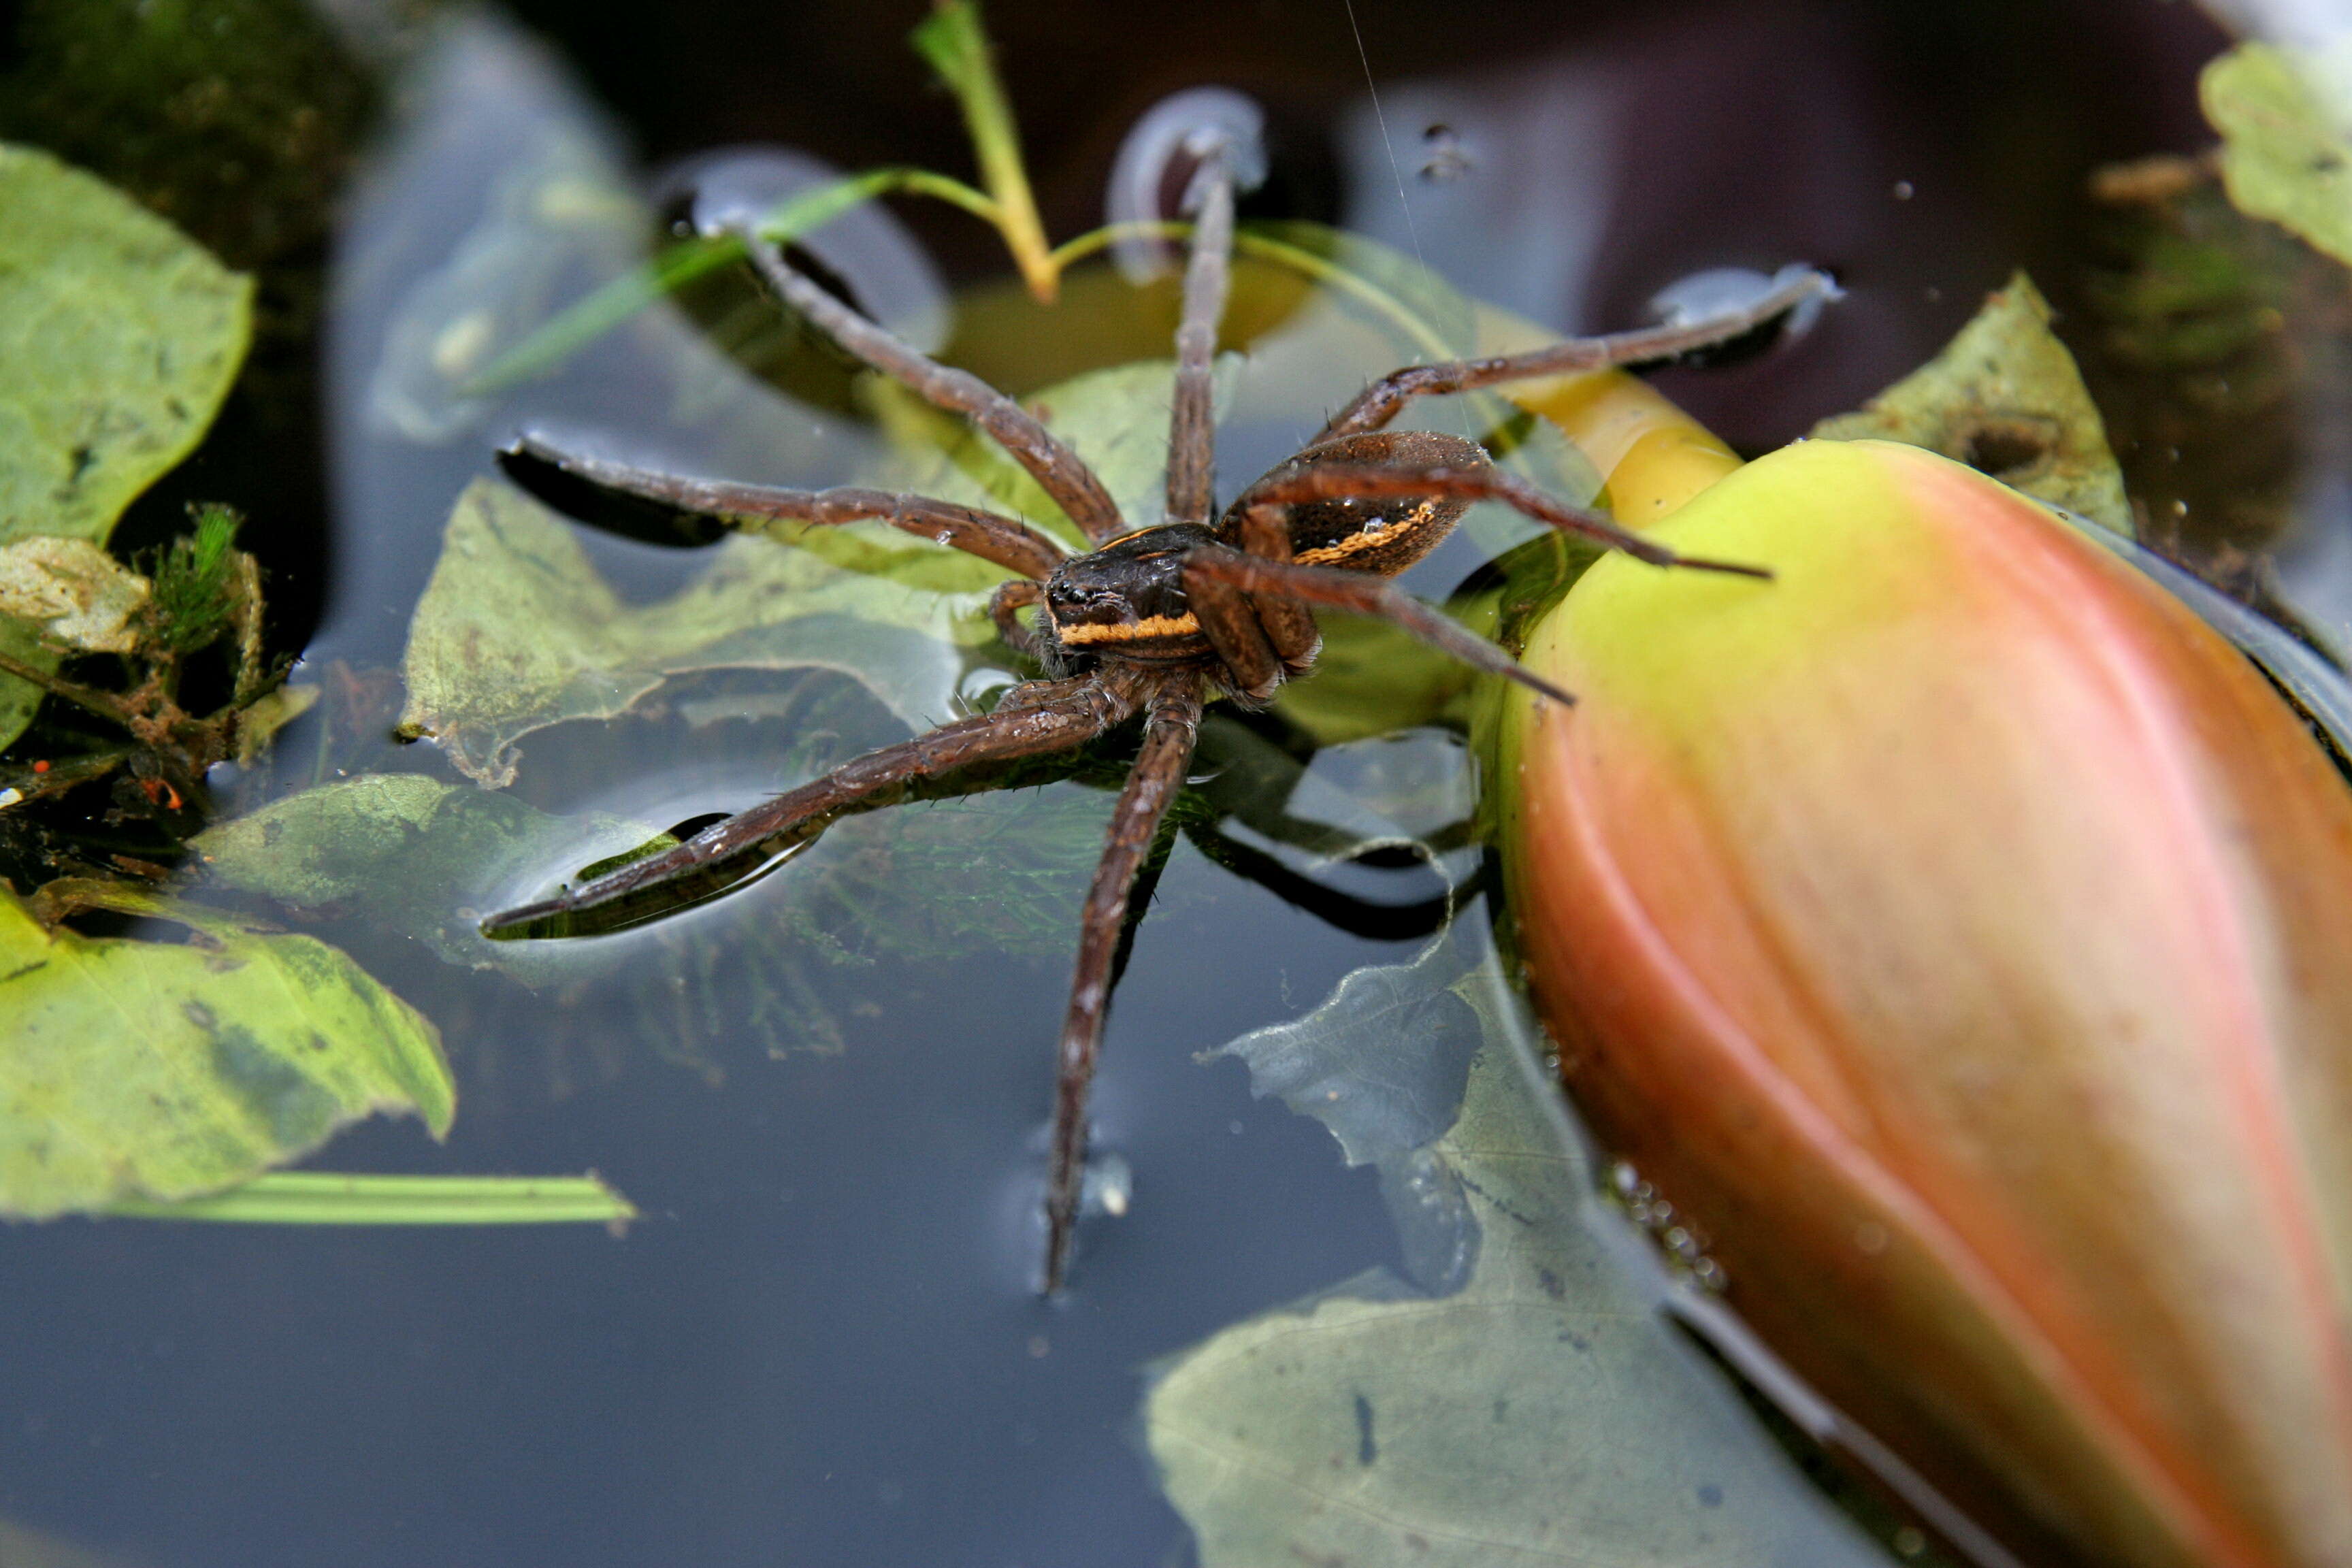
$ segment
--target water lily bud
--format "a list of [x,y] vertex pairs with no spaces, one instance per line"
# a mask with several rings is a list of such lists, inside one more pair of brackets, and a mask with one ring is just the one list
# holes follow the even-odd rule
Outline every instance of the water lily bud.
[[2256,668],[2186,609],[2014,491],[1928,452],[1887,443],[1813,441],[1777,452],[1712,485],[1654,531],[1678,551],[1771,566],[1769,584],[1602,560],[1535,633],[1526,661],[1580,697],[1574,710],[1523,703],[1514,721],[1518,788],[1507,843],[1522,955],[1576,1100],[1722,1269],[1731,1304],[1796,1368],[2030,1562],[2319,1567],[2352,1560],[2352,790]]

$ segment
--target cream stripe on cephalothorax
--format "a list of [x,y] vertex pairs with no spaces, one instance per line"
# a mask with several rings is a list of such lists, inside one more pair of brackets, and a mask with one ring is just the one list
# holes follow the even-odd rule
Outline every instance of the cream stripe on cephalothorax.
[[1159,637],[1177,637],[1199,635],[1201,628],[1197,616],[1189,611],[1178,616],[1153,616],[1130,623],[1100,624],[1055,622],[1055,632],[1064,644],[1078,645],[1099,642],[1129,641]]

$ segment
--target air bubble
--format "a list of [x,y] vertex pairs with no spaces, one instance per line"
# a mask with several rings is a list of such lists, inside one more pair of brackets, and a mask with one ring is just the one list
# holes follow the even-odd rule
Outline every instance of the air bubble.
[[[1255,190],[1267,176],[1263,111],[1253,100],[1231,89],[1206,87],[1182,90],[1159,101],[1139,118],[1121,145],[1108,188],[1106,209],[1111,224],[1162,221],[1189,216],[1202,197],[1199,174],[1213,156],[1223,152],[1238,191]],[[1121,271],[1131,283],[1145,284],[1166,270],[1176,254],[1163,240],[1131,236],[1116,243],[1113,254]]]
[[[1660,323],[1673,328],[1692,325],[1747,309],[1770,293],[1816,270],[1802,264],[1791,264],[1769,276],[1755,269],[1733,268],[1710,268],[1689,274],[1657,292],[1650,301],[1650,311]],[[1792,342],[1809,331],[1834,289],[1811,294],[1781,319],[1780,341]]]

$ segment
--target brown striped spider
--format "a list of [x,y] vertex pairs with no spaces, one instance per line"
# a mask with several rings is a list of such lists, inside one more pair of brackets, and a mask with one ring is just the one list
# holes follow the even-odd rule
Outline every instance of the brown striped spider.
[[993,563],[1016,574],[995,593],[990,610],[1006,644],[1040,662],[1045,677],[1012,688],[992,710],[867,753],[676,845],[555,897],[490,917],[486,934],[527,937],[611,929],[678,906],[681,888],[708,893],[741,879],[729,872],[814,837],[832,820],[902,787],[977,764],[1073,750],[1140,716],[1141,742],[1082,912],[1078,955],[1061,1039],[1046,1197],[1045,1290],[1059,1290],[1070,1262],[1088,1131],[1086,1112],[1131,888],[1186,773],[1204,705],[1218,699],[1255,705],[1311,668],[1320,643],[1313,611],[1333,609],[1387,619],[1474,668],[1517,680],[1562,705],[1573,699],[1390,581],[1443,541],[1471,502],[1488,500],[1654,564],[1767,576],[1759,568],[1685,558],[1496,468],[1477,446],[1454,436],[1384,428],[1412,398],[1581,370],[1664,362],[1743,337],[1834,289],[1823,274],[1801,270],[1748,305],[1700,321],[1563,342],[1528,353],[1403,368],[1366,387],[1301,451],[1253,483],[1219,513],[1213,503],[1211,355],[1227,292],[1234,226],[1235,146],[1192,147],[1200,161],[1184,206],[1192,220],[1177,353],[1165,522],[1132,529],[1079,457],[1005,395],[916,352],[815,284],[754,233],[742,235],[754,269],[783,306],[854,358],[984,430],[1037,480],[1096,548],[1077,556],[1019,520],[928,498],[848,488],[806,491],[688,479],[579,456],[525,437],[502,456],[510,475],[559,505],[593,489],[709,525],[877,521]]

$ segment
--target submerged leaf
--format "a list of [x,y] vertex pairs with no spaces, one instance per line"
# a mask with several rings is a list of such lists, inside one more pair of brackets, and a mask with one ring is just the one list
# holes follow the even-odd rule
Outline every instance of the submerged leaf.
[[1865,1564],[1876,1560],[1866,1542],[1807,1484],[1726,1384],[1681,1339],[1660,1310],[1664,1278],[1626,1265],[1622,1222],[1601,1210],[1580,1144],[1564,1124],[1529,1044],[1532,1035],[1481,933],[1462,927],[1414,964],[1358,971],[1313,1016],[1234,1042],[1258,1088],[1328,1121],[1353,1159],[1381,1163],[1414,1258],[1475,1259],[1453,1293],[1425,1297],[1379,1273],[1223,1331],[1165,1367],[1146,1404],[1148,1440],[1170,1498],[1192,1527],[1208,1567],[1277,1563],[1639,1565]]
[[2200,79],[2200,96],[2206,118],[2223,137],[2221,169],[2230,199],[2242,212],[2278,223],[2339,260],[2352,264],[2352,38],[2317,49],[2292,49],[2260,42],[2247,42],[2207,65]]
[[[173,227],[102,182],[30,148],[0,144],[0,544],[40,534],[103,542],[126,505],[195,447],[225,398],[245,353],[250,331],[251,279],[227,270]],[[0,745],[13,740],[29,721],[40,695],[24,682],[0,677]],[[55,660],[31,626],[0,620],[0,650],[50,669]]]
[[1874,399],[1861,412],[1823,419],[1811,432],[1815,438],[1897,440],[1939,453],[2129,537],[2134,530],[2121,475],[2102,421],[2071,354],[2051,331],[2052,309],[2028,278],[2021,272],[1998,291],[1936,358]]
[[567,522],[508,485],[484,479],[461,494],[447,525],[441,558],[413,617],[404,668],[410,694],[401,722],[406,731],[436,738],[458,770],[492,787],[512,782],[521,737],[566,720],[615,717],[674,676],[715,668],[827,668],[856,679],[912,728],[925,728],[947,713],[962,661],[957,647],[993,635],[971,605],[897,581],[899,569],[919,572],[936,564],[931,552],[885,549],[856,534],[822,553],[756,538],[731,539],[719,547],[705,575],[673,598],[641,607],[625,605],[597,574]]
[[520,874],[559,854],[584,864],[643,845],[655,829],[611,816],[569,817],[546,814],[504,794],[487,793],[418,774],[367,774],[307,790],[209,829],[192,842],[212,883],[308,910],[361,906],[374,922],[429,946],[447,962],[478,968],[502,967],[530,978],[556,957],[545,944],[492,942],[478,934],[474,910],[490,908]]
[[21,901],[0,894],[0,983],[9,1020],[6,1054],[0,1060],[0,1215],[37,1218],[101,1209],[133,1197],[172,1201],[216,1192],[310,1152],[340,1126],[376,1111],[416,1112],[437,1137],[448,1130],[455,1091],[434,1027],[336,950],[308,936],[264,934],[220,912],[115,892],[110,906],[173,921],[192,933],[184,944],[82,936],[67,928],[45,929]]

